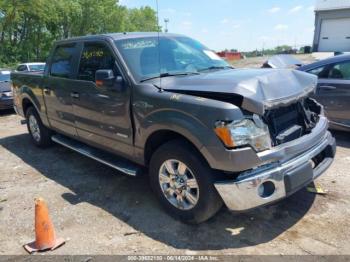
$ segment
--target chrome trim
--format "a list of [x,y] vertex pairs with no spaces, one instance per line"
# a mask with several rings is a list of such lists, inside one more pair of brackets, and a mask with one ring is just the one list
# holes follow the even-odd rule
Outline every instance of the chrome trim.
[[[328,145],[335,146],[335,140],[328,131],[318,144],[302,154],[284,163],[276,163],[267,165],[242,174],[243,178],[238,181],[232,181],[218,182],[214,184],[217,190],[228,208],[234,211],[242,211],[251,209],[283,198],[287,196],[286,188],[284,178],[287,175],[293,175],[293,171],[305,165],[311,165],[310,160],[324,150]],[[268,181],[270,181],[274,183],[276,190],[271,196],[264,198],[259,196],[258,189],[261,184]],[[326,159],[321,163],[325,166],[314,169],[313,180],[323,173],[329,166],[332,162],[333,159]]]
[[68,148],[81,154],[97,161],[104,164],[121,172],[131,176],[136,176],[137,174],[137,170],[133,170],[121,167],[118,166],[110,162],[106,161],[102,159],[92,155],[90,152],[86,151],[83,149],[75,147],[66,143],[59,139],[59,137],[53,136],[52,135],[52,140],[57,143]]
[[347,125],[342,123],[331,121],[330,120],[330,124],[332,124],[332,125],[341,127],[346,128],[350,128],[350,125]]
[[128,138],[129,136],[121,133],[117,133],[116,135],[122,138]]

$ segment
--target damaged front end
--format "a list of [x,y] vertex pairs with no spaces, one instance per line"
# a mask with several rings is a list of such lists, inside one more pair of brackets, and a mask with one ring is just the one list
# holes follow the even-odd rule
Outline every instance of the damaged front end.
[[[326,171],[334,160],[336,149],[335,139],[328,130],[328,121],[323,114],[323,108],[314,99],[306,98],[293,104],[283,107],[267,110],[263,117],[263,121],[268,125],[272,145],[271,149],[257,152],[258,160],[259,164],[254,164],[251,168],[241,172],[237,172],[233,178],[215,182],[215,186],[220,195],[228,208],[233,211],[245,211],[280,200],[290,195],[309,184]],[[232,150],[229,156],[231,161],[242,154],[242,151]],[[240,159],[249,162],[248,154]]]
[[265,111],[265,115],[261,116],[244,110],[245,119],[233,121],[217,121],[215,131],[217,135],[228,149],[235,149],[250,146],[256,153],[261,152],[292,141],[311,133],[319,121],[320,118],[323,114],[323,107],[311,98],[305,98],[292,104],[271,109]]
[[319,116],[324,113],[323,112],[322,106],[314,100],[310,98],[306,98],[302,100],[290,105],[284,107],[280,107],[266,111],[263,118],[269,128],[270,133],[272,142],[272,146],[276,146],[299,138],[305,135],[310,133],[311,131],[316,125],[319,120]]
[[170,92],[197,96],[231,103],[244,110],[262,116],[269,110],[276,108],[288,106],[297,102],[311,95],[315,90],[317,83],[317,77],[306,73],[294,70],[288,70],[260,69],[252,70],[236,69],[234,70],[226,70],[204,75],[195,75],[187,77],[171,78],[166,78],[162,80],[162,89]]

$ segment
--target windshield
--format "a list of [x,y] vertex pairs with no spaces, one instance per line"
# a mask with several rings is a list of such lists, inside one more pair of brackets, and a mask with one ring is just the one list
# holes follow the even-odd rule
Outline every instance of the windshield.
[[146,37],[120,40],[116,40],[115,43],[123,58],[137,81],[147,80],[154,77],[158,77],[164,75],[172,75],[197,73],[206,70],[226,68],[231,66],[223,60],[215,53],[198,42],[187,37],[175,36],[160,36],[160,38],[156,37]]
[[0,82],[10,81],[10,73],[2,74],[0,72]]
[[44,71],[45,67],[45,64],[36,64],[34,65],[29,65],[30,72],[31,71]]

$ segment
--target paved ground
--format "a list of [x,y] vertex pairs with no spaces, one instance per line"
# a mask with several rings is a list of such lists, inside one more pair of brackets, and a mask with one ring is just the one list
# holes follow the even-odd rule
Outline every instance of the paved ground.
[[174,220],[163,212],[151,192],[146,178],[135,178],[124,176],[109,168],[58,145],[46,150],[37,149],[31,144],[25,128],[19,124],[20,118],[9,112],[0,115],[0,254],[26,254],[21,245],[33,240],[34,197],[41,196],[47,200],[58,235],[70,240],[65,245],[52,254],[212,254],[350,254],[350,135],[343,133],[335,133],[338,140],[338,152],[335,162],[326,174],[316,181],[329,193],[325,196],[315,195],[304,190],[273,206],[261,208],[246,214],[233,214],[224,209],[213,219],[198,226],[184,225]]

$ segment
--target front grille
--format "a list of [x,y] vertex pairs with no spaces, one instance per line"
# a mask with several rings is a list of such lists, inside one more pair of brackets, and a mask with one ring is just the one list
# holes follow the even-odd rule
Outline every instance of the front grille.
[[[298,102],[294,104],[287,106],[269,110],[265,113],[264,120],[268,125],[272,141],[274,146],[282,144],[291,141],[300,137],[310,132],[311,130],[316,124],[318,120],[318,115],[319,113],[315,107],[316,103],[312,100],[307,99],[307,100]],[[313,111],[310,109],[311,107]]]

